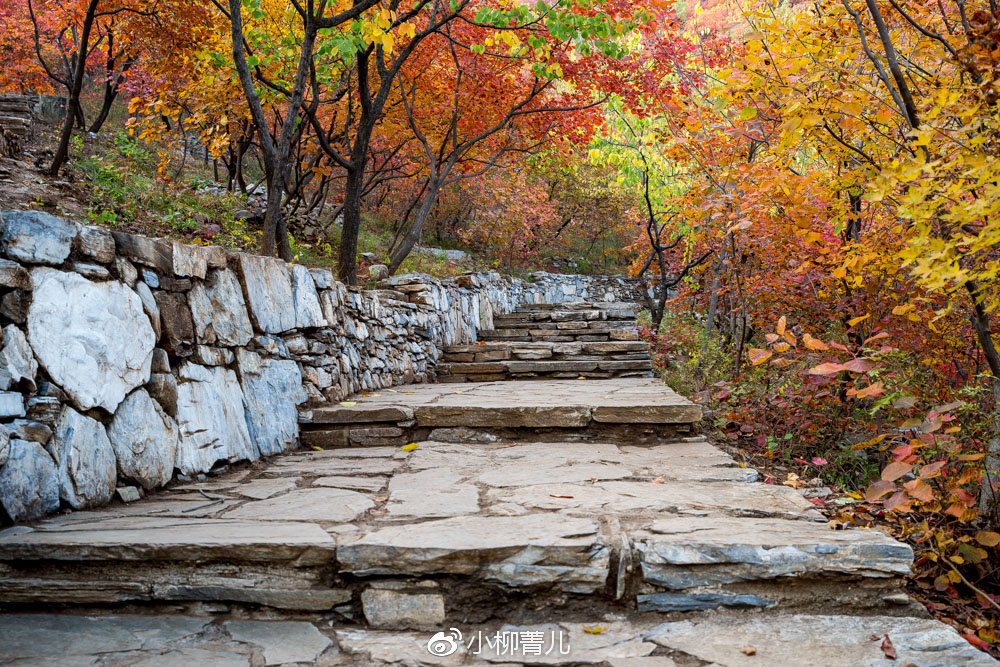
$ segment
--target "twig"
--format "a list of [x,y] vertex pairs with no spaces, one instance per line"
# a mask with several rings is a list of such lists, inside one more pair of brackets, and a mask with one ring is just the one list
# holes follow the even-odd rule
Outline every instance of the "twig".
[[201,489],[198,489],[200,494],[211,501],[211,502],[182,510],[182,513],[187,513],[213,506],[224,502],[226,499],[220,496],[211,496]]
[[972,583],[946,558],[935,549],[931,549],[939,558],[955,572],[968,587],[990,603],[994,607],[1000,611],[1000,605],[982,590]]

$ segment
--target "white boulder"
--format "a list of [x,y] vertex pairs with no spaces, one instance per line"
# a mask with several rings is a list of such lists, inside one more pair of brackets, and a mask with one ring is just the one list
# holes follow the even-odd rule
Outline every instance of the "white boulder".
[[154,332],[139,296],[120,282],[92,282],[78,275],[47,268],[37,268],[31,271],[36,290],[28,314],[28,338],[36,356],[53,380],[84,410],[98,406],[112,413],[130,391],[148,381],[155,339]]

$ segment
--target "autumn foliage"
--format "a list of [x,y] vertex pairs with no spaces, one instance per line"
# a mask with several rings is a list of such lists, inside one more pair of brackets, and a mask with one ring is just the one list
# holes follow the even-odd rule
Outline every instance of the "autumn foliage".
[[997,489],[1000,446],[1000,360],[996,347],[1000,286],[998,171],[996,65],[1000,19],[987,4],[829,1],[777,8],[766,3],[742,4],[737,24],[706,26],[697,10],[687,16],[686,28],[698,46],[678,68],[683,94],[660,94],[642,109],[618,108],[593,159],[620,167],[623,181],[647,188],[651,198],[634,270],[653,286],[665,280],[655,269],[661,259],[669,276],[686,276],[670,293],[663,322],[650,322],[648,333],[666,377],[713,407],[718,434],[775,466],[774,481],[794,486],[817,476],[847,496],[823,502],[835,525],[887,526],[914,545],[920,567],[916,582],[931,607],[950,611],[970,643],[994,645],[997,596]]

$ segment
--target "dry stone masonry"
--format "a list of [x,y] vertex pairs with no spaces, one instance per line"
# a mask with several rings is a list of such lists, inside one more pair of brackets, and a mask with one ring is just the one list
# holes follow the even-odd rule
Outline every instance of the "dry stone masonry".
[[0,212],[0,424],[0,505],[10,521],[32,520],[65,506],[79,510],[107,503],[118,488],[129,494],[161,487],[176,474],[199,475],[231,462],[276,455],[299,445],[298,407],[339,400],[352,393],[433,380],[443,347],[474,342],[481,330],[495,328],[494,319],[526,303],[618,299],[628,290],[625,279],[538,274],[536,284],[491,273],[470,274],[442,282],[426,275],[402,275],[386,281],[379,290],[348,289],[327,270],[287,264],[280,260],[89,227],[39,212]]

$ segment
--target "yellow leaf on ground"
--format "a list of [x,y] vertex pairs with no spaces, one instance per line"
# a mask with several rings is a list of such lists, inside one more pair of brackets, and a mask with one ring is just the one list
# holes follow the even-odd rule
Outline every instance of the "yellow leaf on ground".
[[1000,545],[1000,534],[990,531],[978,531],[975,536],[976,541],[983,546],[992,547]]

